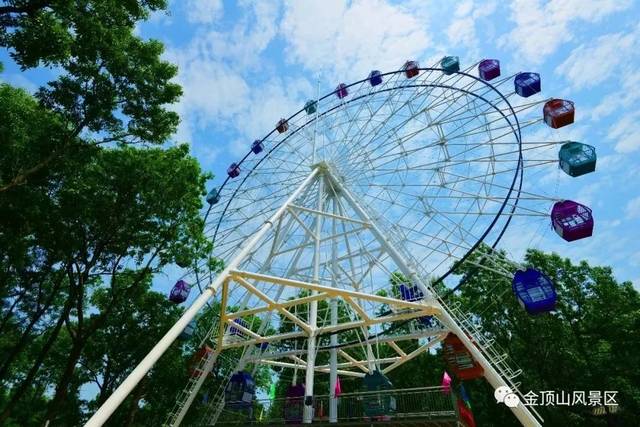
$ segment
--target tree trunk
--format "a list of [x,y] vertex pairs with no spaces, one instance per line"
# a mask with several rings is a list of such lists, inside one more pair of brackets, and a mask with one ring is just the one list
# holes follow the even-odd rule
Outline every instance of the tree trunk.
[[10,350],[8,355],[0,367],[0,382],[2,382],[6,377],[9,371],[10,366],[31,340],[31,332],[35,325],[49,308],[58,292],[61,283],[59,281],[52,290],[51,294],[43,306],[35,313],[30,322],[21,336],[17,344]]
[[145,376],[140,382],[134,391],[127,415],[126,420],[125,427],[128,427],[134,425],[135,417],[139,410],[139,402],[144,395],[144,391],[145,389],[147,376]]
[[16,299],[8,310],[1,323],[0,324],[0,333],[2,333],[3,332],[5,327],[8,322],[13,316],[14,310],[17,305],[22,299],[26,293],[26,289],[20,293],[20,294]]
[[41,350],[36,360],[29,371],[27,376],[15,392],[6,407],[0,415],[0,426],[9,417],[14,407],[31,385],[48,353],[57,339],[60,331],[67,317],[71,310],[71,304],[67,302],[50,336]]
[[53,422],[58,411],[61,405],[67,396],[69,385],[71,381],[79,359],[86,344],[86,338],[78,334],[78,338],[74,342],[71,349],[63,372],[56,386],[56,389],[54,397],[49,404],[45,419]]

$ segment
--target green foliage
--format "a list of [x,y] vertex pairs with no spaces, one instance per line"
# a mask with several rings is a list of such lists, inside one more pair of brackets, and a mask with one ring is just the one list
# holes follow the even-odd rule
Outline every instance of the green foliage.
[[78,150],[85,150],[103,143],[132,144],[141,143],[162,144],[175,130],[179,120],[176,113],[167,109],[166,105],[176,102],[181,94],[181,88],[171,81],[177,71],[175,66],[160,59],[163,49],[162,43],[154,40],[145,41],[134,35],[135,24],[153,11],[166,7],[165,0],[121,1],[117,0],[75,1],[13,0],[0,7],[0,46],[7,48],[14,61],[24,69],[40,66],[56,67],[60,72],[59,77],[39,89],[36,96],[42,106],[55,113],[57,127],[51,135],[56,140],[44,150],[35,147],[9,170],[3,170],[0,192],[21,184],[43,169],[58,170],[52,162]]
[[[52,425],[79,425],[116,386],[177,318],[182,310],[166,301],[166,296],[149,291],[152,278],[170,263],[193,265],[202,258],[218,269],[218,261],[210,258],[211,246],[203,234],[202,199],[208,174],[203,174],[196,160],[189,155],[187,146],[160,148],[175,129],[179,117],[165,107],[179,98],[181,88],[170,81],[176,74],[175,66],[159,59],[164,47],[159,42],[142,40],[134,35],[134,26],[150,12],[167,6],[165,0],[72,1],[14,0],[0,5],[0,43],[23,69],[39,66],[51,67],[59,77],[40,89],[35,96],[0,83],[0,220],[0,297],[3,301],[0,325],[0,425],[32,426],[50,420]],[[159,425],[178,388],[186,382],[189,346],[175,345],[114,416],[113,425]],[[96,383],[101,391],[95,398],[85,391],[89,383]]]
[[[606,426],[610,421],[632,426],[635,414],[640,413],[640,374],[632,366],[640,366],[640,296],[630,282],[617,283],[609,267],[593,267],[584,261],[576,264],[555,254],[548,254],[535,250],[528,250],[525,260],[527,264],[548,274],[556,286],[558,297],[557,309],[553,313],[530,317],[512,294],[510,280],[483,269],[478,269],[468,264],[459,271],[469,277],[456,299],[466,311],[472,313],[489,338],[493,338],[523,370],[523,376],[518,378],[525,393],[530,390],[538,393],[543,390],[567,391],[580,390],[617,390],[621,413],[607,417],[591,415],[592,408],[582,406],[538,407],[548,426]],[[479,425],[498,426],[518,425],[515,419],[504,405],[496,405],[491,388],[482,380],[475,380],[469,389],[473,400],[473,408]]]

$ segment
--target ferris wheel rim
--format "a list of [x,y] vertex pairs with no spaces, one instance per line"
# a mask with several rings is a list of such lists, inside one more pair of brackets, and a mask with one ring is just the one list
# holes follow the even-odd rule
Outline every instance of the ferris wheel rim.
[[[446,75],[457,75],[470,78],[482,84],[498,95],[508,108],[507,114],[491,101],[473,91],[453,86],[441,84],[422,84],[416,83],[404,84],[373,91],[345,100],[320,113],[315,115],[291,131],[266,152],[247,172],[229,197],[217,221],[211,238],[211,242],[214,248],[219,229],[230,205],[239,191],[252,174],[278,148],[312,123],[317,123],[319,118],[356,101],[368,98],[381,93],[412,88],[422,88],[429,87],[453,90],[476,98],[488,105],[501,115],[511,129],[510,133],[514,135],[518,149],[517,165],[509,189],[493,219],[473,245],[459,259],[454,261],[449,269],[432,282],[434,285],[443,281],[476,250],[494,228],[499,220],[503,216],[503,212],[509,201],[512,200],[511,213],[516,210],[520,195],[522,190],[524,166],[523,161],[521,127],[517,114],[506,96],[491,83],[471,74],[461,71],[457,71]],[[490,246],[493,251],[504,235],[513,216],[509,214],[495,240]],[[445,73],[445,69],[434,67],[416,68],[422,72],[438,72]],[[334,90],[313,100],[317,103],[335,95],[338,90]],[[219,195],[232,179],[228,174],[217,190]],[[250,149],[235,165],[240,166],[252,155],[253,151]],[[349,88],[370,81],[368,77],[343,86]],[[402,74],[406,71],[401,69],[380,74],[380,76],[391,76]],[[278,131],[274,127],[270,132],[260,139],[255,140],[262,143]],[[305,111],[304,107],[284,119],[288,122]],[[205,223],[213,206],[210,204],[204,217]],[[199,290],[203,292],[200,281],[196,280]],[[515,123],[511,123],[509,116],[513,116]],[[209,276],[214,275],[209,270]],[[515,188],[516,194],[512,197]]]

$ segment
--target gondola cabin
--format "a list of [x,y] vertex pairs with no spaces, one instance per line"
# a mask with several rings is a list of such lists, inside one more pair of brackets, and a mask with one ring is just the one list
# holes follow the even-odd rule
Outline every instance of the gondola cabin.
[[300,424],[303,420],[305,385],[303,384],[295,384],[297,385],[292,385],[287,388],[285,401],[283,406],[285,424]]
[[363,395],[363,403],[365,416],[377,420],[387,420],[395,413],[396,407],[396,399],[390,392],[382,393],[374,393],[385,391],[392,390],[393,386],[389,379],[383,373],[378,370],[373,371],[365,374],[363,381],[363,391],[369,392]]
[[336,88],[335,92],[338,98],[341,99],[345,98],[348,94],[348,89],[345,83],[340,83]]
[[220,200],[220,195],[218,189],[214,188],[207,194],[206,199],[207,203],[211,205],[213,205],[217,204]]
[[550,278],[541,272],[532,268],[529,268],[524,271],[519,270],[515,273],[512,283],[512,288],[520,305],[530,314],[534,315],[551,311],[555,309],[557,298],[556,290]]
[[529,97],[541,91],[541,81],[539,73],[527,72],[521,72],[515,76],[514,83],[515,88],[515,92],[522,97]]
[[[229,329],[229,334],[232,336],[244,337],[245,333],[239,328],[232,325]],[[246,321],[242,319],[238,318],[233,320],[233,323],[242,327],[247,328],[248,328],[248,325]]]
[[489,81],[494,79],[501,75],[500,64],[499,60],[495,59],[484,59],[479,63],[478,68],[479,75],[482,80]]
[[317,101],[313,100],[308,100],[305,104],[304,108],[305,112],[309,115],[314,114],[317,110]]
[[[407,284],[400,284],[399,289],[402,300],[412,302],[421,300],[425,297],[423,293],[417,285],[412,286]],[[427,328],[432,327],[432,323],[433,319],[432,316],[424,316],[417,319],[418,323]]]
[[180,334],[178,338],[178,339],[182,341],[186,341],[193,337],[194,334],[196,329],[197,323],[195,319],[191,320]]
[[421,300],[424,298],[424,295],[417,285],[412,286],[404,284],[400,284],[399,288],[402,300],[411,302]]
[[434,326],[433,323],[433,316],[424,316],[417,319],[420,325],[421,325],[426,328],[430,328]]
[[254,154],[258,154],[262,152],[264,150],[264,146],[262,142],[260,140],[255,140],[252,144],[251,146],[251,150]]
[[446,75],[451,75],[459,71],[460,69],[459,61],[459,57],[455,56],[445,56],[440,63],[441,67]]
[[228,167],[227,172],[229,177],[231,178],[235,178],[239,176],[241,171],[240,166],[236,163],[234,162]]
[[212,356],[213,350],[211,347],[204,345],[197,350],[191,358],[188,365],[189,373],[191,377],[196,377],[201,375],[204,373],[202,369],[205,365],[208,358]]
[[449,333],[443,342],[443,354],[446,362],[453,373],[461,380],[469,380],[482,377],[484,373],[482,366],[478,362],[474,360],[471,354],[466,348],[459,338],[454,333]]
[[564,172],[573,177],[580,176],[595,171],[597,158],[595,147],[585,144],[571,141],[562,145],[559,152],[559,166]]
[[594,221],[591,209],[586,206],[570,200],[565,200],[555,203],[552,209],[551,216],[552,225],[557,234],[568,242],[592,236]]
[[187,300],[191,287],[186,281],[182,280],[178,280],[174,285],[170,292],[169,299],[172,302],[179,304]]
[[369,75],[368,80],[371,86],[376,86],[382,83],[383,79],[382,78],[381,72],[377,70],[373,70]]
[[407,78],[412,78],[418,75],[419,73],[419,66],[417,61],[408,61],[404,64],[403,69]]
[[281,118],[278,122],[276,126],[276,130],[280,133],[285,133],[288,129],[289,127],[287,119]]
[[574,104],[572,101],[560,99],[553,99],[547,102],[546,102],[543,108],[543,115],[545,123],[552,128],[556,129],[574,123],[575,109]]
[[256,389],[254,380],[248,372],[240,371],[234,374],[233,374],[225,389],[225,408],[232,410],[241,410],[252,409]]

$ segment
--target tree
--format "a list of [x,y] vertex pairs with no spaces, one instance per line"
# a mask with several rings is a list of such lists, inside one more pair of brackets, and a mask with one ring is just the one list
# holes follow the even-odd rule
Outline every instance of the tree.
[[[163,0],[122,1],[14,0],[0,5],[0,43],[23,69],[41,66],[54,68],[60,77],[40,89],[35,97],[4,84],[0,85],[0,185],[0,292],[3,303],[0,324],[0,423],[37,424],[49,419],[55,424],[77,425],[87,410],[78,390],[89,381],[91,372],[78,366],[88,360],[91,341],[105,332],[129,296],[169,263],[191,264],[197,259],[207,259],[211,248],[204,236],[200,209],[206,178],[186,147],[159,148],[174,131],[179,117],[165,107],[179,98],[180,87],[169,81],[176,75],[176,67],[160,59],[163,47],[158,41],[143,41],[132,32],[138,21],[167,5]],[[119,377],[107,378],[103,387],[107,394]],[[37,401],[38,411],[26,410]]]
[[0,183],[0,193],[8,191],[47,169],[56,169],[52,163],[78,150],[83,151],[97,145],[115,142],[119,144],[137,144],[141,143],[162,144],[174,132],[178,122],[177,114],[166,109],[165,105],[176,102],[181,93],[180,87],[170,81],[176,74],[176,66],[159,59],[164,47],[157,40],[144,41],[134,35],[132,30],[138,21],[147,17],[149,13],[166,7],[166,0],[121,1],[117,0],[91,0],[79,2],[71,0],[9,0],[0,9],[0,46],[8,48],[14,61],[24,69],[40,66],[56,67],[62,74],[37,92],[36,96],[42,106],[57,114],[58,126],[45,150],[28,150],[28,156],[21,150],[13,162],[7,162]]

